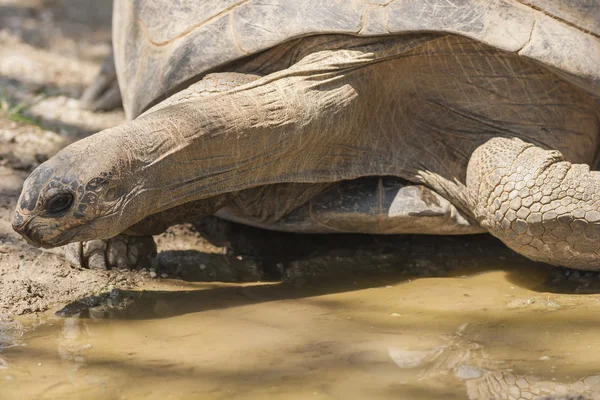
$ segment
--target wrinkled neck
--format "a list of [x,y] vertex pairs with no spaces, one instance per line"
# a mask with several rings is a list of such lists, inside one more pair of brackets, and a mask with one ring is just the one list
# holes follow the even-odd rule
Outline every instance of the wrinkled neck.
[[124,211],[143,217],[187,203],[255,186],[288,181],[306,182],[335,180],[331,167],[315,175],[314,162],[320,159],[305,155],[318,149],[320,135],[328,129],[313,117],[319,109],[335,107],[343,109],[349,96],[348,88],[320,94],[313,99],[299,101],[296,87],[290,85],[258,85],[250,91],[240,91],[199,99],[193,102],[174,104],[149,113],[114,130],[111,135],[118,135],[125,166],[128,170],[128,185]]
[[134,121],[134,126],[141,128],[129,131],[127,135],[128,148],[135,149],[130,153],[136,167],[132,174],[131,194],[133,201],[151,205],[147,212],[154,213],[190,202],[238,190],[242,186],[247,186],[276,179],[275,170],[266,167],[265,158],[280,159],[288,149],[286,141],[277,141],[278,132],[269,131],[268,127],[260,128],[252,125],[248,120],[250,116],[245,113],[223,116],[223,111],[209,104],[180,104],[163,109]]

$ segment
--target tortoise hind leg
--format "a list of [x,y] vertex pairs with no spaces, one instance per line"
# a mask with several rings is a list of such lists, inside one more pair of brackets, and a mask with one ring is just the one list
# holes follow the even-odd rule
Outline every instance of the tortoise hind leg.
[[600,270],[600,172],[590,171],[588,165],[567,163],[559,151],[548,151],[515,138],[494,138],[481,146],[472,154],[467,171],[467,187],[472,204],[472,212],[481,225],[515,251],[533,260],[585,270]]
[[97,76],[90,86],[86,89],[79,100],[82,107],[92,111],[110,111],[122,105],[122,100],[117,79],[113,53],[111,51],[110,55],[106,57]]

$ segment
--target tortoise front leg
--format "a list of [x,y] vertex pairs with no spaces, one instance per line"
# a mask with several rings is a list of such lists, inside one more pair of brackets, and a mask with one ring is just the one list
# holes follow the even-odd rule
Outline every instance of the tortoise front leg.
[[156,246],[152,236],[137,236],[119,235],[115,237],[107,240],[93,240],[85,242],[72,243],[64,247],[65,257],[70,264],[75,267],[95,269],[110,269],[114,268],[127,269],[149,267],[157,253]]
[[567,163],[560,152],[545,150],[517,139],[495,138],[481,146],[472,154],[467,171],[467,185],[474,215],[481,225],[515,251],[533,260],[585,270],[600,270],[600,173],[591,171],[587,165]]

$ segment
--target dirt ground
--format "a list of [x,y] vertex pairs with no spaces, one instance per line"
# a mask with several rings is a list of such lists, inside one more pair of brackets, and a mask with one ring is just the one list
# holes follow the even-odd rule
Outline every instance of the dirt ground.
[[110,50],[110,2],[82,1],[55,1],[1,0],[0,5],[0,315],[5,319],[13,315],[45,311],[58,302],[67,301],[115,286],[135,286],[141,279],[138,275],[119,271],[102,272],[70,269],[58,252],[41,251],[26,244],[10,228],[11,215],[25,178],[32,169],[69,143],[95,131],[117,124],[124,119],[121,111],[95,114],[79,109],[77,99],[83,90],[94,78],[100,62]]
[[[453,238],[418,237],[312,236],[283,235],[230,224],[210,218],[192,225],[174,227],[157,238],[159,249],[158,263],[151,271],[150,266],[140,271],[101,271],[76,269],[69,266],[58,250],[43,251],[27,245],[11,228],[11,215],[25,178],[38,165],[66,145],[87,135],[122,122],[124,118],[122,110],[94,114],[81,108],[77,100],[86,86],[92,82],[103,59],[110,51],[111,0],[0,0],[0,319],[9,319],[16,315],[44,312],[95,294],[106,293],[114,289],[130,289],[143,286],[155,280],[174,278],[185,281],[250,281],[286,279],[298,284],[317,276],[335,276],[401,268],[415,276],[447,275],[465,258],[474,259],[485,268],[496,268],[519,257],[488,236]],[[588,275],[555,268],[552,279],[572,285],[570,291],[595,291]]]

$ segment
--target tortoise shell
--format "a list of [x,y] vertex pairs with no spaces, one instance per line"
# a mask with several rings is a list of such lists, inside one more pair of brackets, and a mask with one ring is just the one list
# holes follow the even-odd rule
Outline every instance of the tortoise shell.
[[419,32],[437,32],[462,35],[508,52],[513,52],[536,61],[600,99],[600,0],[327,0],[116,0],[114,5],[113,34],[116,67],[127,118],[134,118],[155,103],[206,74],[234,61],[302,36],[337,33],[359,36],[392,35]]

